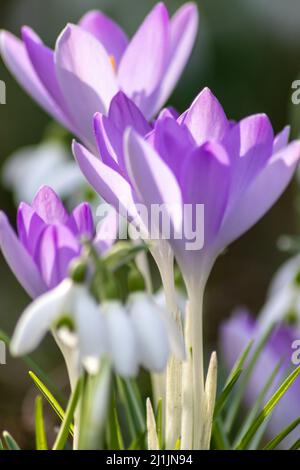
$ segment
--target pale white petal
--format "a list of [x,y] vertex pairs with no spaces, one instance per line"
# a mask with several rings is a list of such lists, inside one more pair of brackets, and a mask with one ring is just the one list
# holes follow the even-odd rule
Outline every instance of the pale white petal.
[[138,371],[138,354],[137,345],[132,322],[124,306],[119,302],[108,302],[102,307],[106,317],[108,332],[109,352],[115,368],[118,374],[127,377],[136,375]]
[[17,325],[11,343],[11,351],[13,355],[22,355],[30,352],[36,348],[46,333],[52,326],[54,321],[59,318],[59,316],[67,312],[70,305],[73,284],[69,279],[65,280],[54,289],[42,295],[35,300],[26,308]]
[[99,307],[85,286],[77,285],[75,288],[75,294],[73,302],[73,313],[78,339],[78,344],[80,355],[83,359],[90,358],[100,358],[100,356],[108,350],[106,323]]
[[160,310],[153,300],[149,295],[142,293],[136,293],[131,296],[128,306],[130,314],[133,324],[137,340],[139,360],[142,365],[146,368],[153,371],[160,372],[165,369],[169,355],[170,350],[168,337],[165,326],[162,320]]

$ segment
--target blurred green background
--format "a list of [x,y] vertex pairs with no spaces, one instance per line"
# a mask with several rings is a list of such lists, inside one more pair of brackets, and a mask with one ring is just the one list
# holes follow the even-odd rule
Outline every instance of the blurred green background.
[[[223,104],[229,118],[238,119],[248,114],[262,112],[268,113],[277,133],[287,122],[292,124],[293,135],[297,134],[300,123],[300,111],[291,106],[291,83],[298,77],[300,70],[300,0],[204,0],[197,2],[200,14],[200,31],[193,55],[170,101],[180,111],[184,110],[204,86],[209,86]],[[207,294],[205,315],[206,345],[211,348],[216,341],[218,325],[237,305],[246,305],[256,314],[264,300],[266,289],[274,271],[287,256],[277,249],[277,239],[282,234],[297,234],[299,225],[295,201],[298,184],[294,183],[265,218],[244,236],[229,248],[228,252],[218,260],[210,280]],[[53,46],[57,36],[67,22],[77,22],[81,15],[90,9],[100,9],[120,23],[128,33],[132,34],[147,13],[156,2],[150,0],[14,0],[1,0],[0,5],[1,28],[7,29],[19,35],[20,27],[25,24],[35,29],[48,45]],[[19,87],[0,62],[0,78],[7,84],[7,104],[0,106],[0,145],[1,165],[12,152],[21,146],[39,143],[50,119]],[[21,361],[8,358],[6,366],[0,366],[0,429],[9,429],[23,445],[31,447],[33,441],[32,424],[32,391],[26,368]],[[22,309],[27,304],[28,300],[1,257],[0,264],[0,327],[10,334]],[[50,340],[33,355],[62,385],[65,380],[64,371],[59,368],[59,355]],[[11,193],[0,186],[0,207],[7,212],[13,222],[15,218],[15,207]],[[171,12],[185,2],[178,0],[165,1]]]

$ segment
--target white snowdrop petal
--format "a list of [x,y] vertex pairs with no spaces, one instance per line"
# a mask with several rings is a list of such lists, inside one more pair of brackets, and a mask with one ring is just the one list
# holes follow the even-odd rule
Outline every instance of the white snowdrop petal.
[[11,351],[13,355],[22,355],[30,352],[36,348],[49,329],[51,329],[53,323],[61,314],[66,312],[70,304],[70,298],[72,290],[72,282],[69,280],[65,280],[54,289],[42,295],[35,300],[26,308],[17,325],[11,343]]
[[126,377],[135,376],[138,371],[138,365],[137,346],[132,323],[124,307],[120,302],[109,302],[103,305],[108,330],[109,352],[115,368],[118,374]]
[[73,312],[78,338],[80,356],[84,359],[89,357],[92,358],[99,358],[103,353],[107,351],[107,337],[106,324],[103,315],[100,310],[100,308],[94,300],[85,286],[76,286],[76,292],[73,301]]
[[170,350],[168,337],[165,326],[161,318],[160,312],[158,307],[148,294],[141,293],[136,293],[131,296],[129,303],[129,310],[136,336],[138,345],[139,358],[142,365],[146,368],[153,371],[160,372],[165,369],[168,359]]

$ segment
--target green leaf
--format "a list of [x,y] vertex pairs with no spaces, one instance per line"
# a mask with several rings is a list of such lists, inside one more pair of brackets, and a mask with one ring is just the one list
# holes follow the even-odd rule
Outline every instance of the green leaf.
[[176,451],[180,450],[181,446],[181,438],[179,437],[176,442],[175,445],[175,446],[174,450]]
[[[25,355],[20,358],[27,365],[30,370],[34,371],[34,373],[40,377],[49,389],[50,389],[64,402],[65,398],[62,394],[59,389],[56,385],[40,367],[36,363],[29,355]],[[0,340],[4,341],[8,348],[9,348],[11,340],[9,336],[2,330],[0,330]]]
[[232,391],[242,372],[242,370],[238,368],[232,376],[229,381],[226,382],[227,385],[225,386],[216,402],[214,412],[214,419],[220,414],[224,407]]
[[65,415],[61,426],[52,450],[63,450],[65,446],[69,433],[70,426],[73,419],[74,413],[76,409],[82,389],[82,378],[78,380],[78,381],[69,401]]
[[141,433],[137,438],[133,440],[128,448],[128,450],[141,450],[144,446],[146,435],[146,431],[145,431]]
[[[231,403],[225,422],[225,428],[227,433],[229,434],[236,417],[244,396],[248,383],[256,363],[258,359],[274,328],[274,324],[272,324],[265,332],[260,339],[257,344],[250,361],[243,373],[242,379],[239,384],[239,387],[235,396]],[[247,351],[248,345],[245,351]],[[249,354],[247,352],[246,357]]]
[[155,418],[156,422],[156,428],[159,444],[159,448],[162,449],[163,449],[163,403],[161,398],[158,400],[156,414]]
[[300,423],[300,417],[298,417],[279,433],[279,434],[266,444],[263,450],[272,450],[276,448],[280,442],[294,430]]
[[243,424],[240,428],[240,430],[236,438],[233,446],[235,447],[242,437],[251,426],[255,419],[257,414],[260,409],[264,399],[268,391],[277,375],[281,365],[282,365],[282,361],[280,360],[270,375],[261,391],[259,392],[258,396],[250,410]]
[[45,430],[43,414],[43,407],[42,398],[41,396],[37,396],[35,402],[35,427],[36,445],[36,449],[39,450],[48,450],[46,434]]
[[251,339],[236,361],[228,377],[224,388],[226,388],[239,371],[241,371],[253,345],[254,341],[255,340]]
[[[43,395],[61,420],[63,421],[65,417],[65,413],[63,409],[55,398],[52,394],[38,377],[31,371],[29,371],[29,375]],[[70,426],[69,433],[73,436],[74,432],[74,428],[72,423]]]
[[5,431],[3,433],[3,438],[4,442],[9,450],[20,450],[20,448],[16,441],[15,440],[10,434],[9,432]]
[[217,450],[227,450],[231,448],[229,440],[224,428],[224,425],[222,421],[220,416],[219,416],[214,420],[213,424],[212,435],[213,448]]
[[298,439],[290,448],[289,450],[298,450],[300,447],[300,439]]
[[246,432],[239,442],[236,447],[237,450],[245,449],[252,439],[259,428],[272,411],[279,401],[284,395],[300,373],[300,366],[298,366],[284,381],[281,385],[269,400],[263,408],[254,421],[251,426]]
[[5,450],[1,439],[0,440],[0,451],[3,450]]
[[131,436],[132,440],[134,440],[142,433],[146,431],[146,424],[144,411],[142,402],[139,390],[135,380],[131,379],[124,379],[118,376],[116,377],[117,383],[117,387],[121,402],[124,407]]

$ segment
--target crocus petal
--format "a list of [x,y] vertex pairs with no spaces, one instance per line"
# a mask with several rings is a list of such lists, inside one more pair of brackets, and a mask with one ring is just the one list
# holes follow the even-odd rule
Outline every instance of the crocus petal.
[[136,375],[138,371],[138,353],[136,341],[131,320],[124,308],[119,302],[110,302],[103,305],[103,310],[107,324],[109,351],[112,360],[117,373],[123,376],[128,377]]
[[273,149],[273,153],[275,153],[279,151],[285,147],[288,143],[290,132],[290,126],[285,126],[282,131],[277,134],[274,139]]
[[180,122],[188,127],[198,145],[200,145],[209,140],[221,141],[225,135],[229,128],[229,123],[221,105],[217,99],[208,88],[204,88],[196,98],[187,112],[178,120]]
[[17,218],[17,223],[18,235],[20,240],[23,245],[33,257],[35,252],[37,242],[41,233],[45,227],[45,223],[36,212],[32,207],[25,203],[21,203],[18,209]]
[[[57,81],[54,60],[54,54],[52,50],[45,46],[35,32],[28,27],[22,27],[22,36],[28,55],[36,73],[45,88],[62,111],[66,119],[66,122],[71,120],[67,117],[68,113],[66,108],[64,99],[60,88]],[[72,131],[74,130],[70,121],[67,127]]]
[[120,91],[112,100],[110,107],[108,117],[104,116],[99,113],[96,114],[94,120],[94,125],[95,133],[100,155],[104,162],[116,169],[115,161],[119,165],[121,172],[125,175],[126,173],[123,152],[123,137],[126,127],[132,127],[140,134],[144,136],[151,131],[151,127],[135,104]]
[[90,205],[87,203],[82,203],[76,207],[73,211],[71,215],[70,219],[68,223],[69,227],[74,230],[74,233],[79,236],[79,238],[83,237],[87,237],[91,240],[94,234],[94,224],[93,217]]
[[26,308],[19,321],[14,332],[10,347],[12,354],[18,356],[26,354],[34,350],[39,344],[45,335],[51,328],[55,320],[59,318],[60,315],[67,312],[70,300],[72,285],[71,281],[67,279],[54,289],[40,296]]
[[4,257],[17,279],[30,296],[34,298],[46,291],[47,287],[44,282],[34,262],[25,248],[18,239],[15,233],[11,227],[5,214],[0,211],[0,246]]
[[2,57],[6,65],[22,87],[48,112],[64,126],[68,127],[69,123],[65,116],[42,84],[35,71],[31,63],[24,45],[20,40],[13,35],[3,30],[0,34],[0,48]]
[[107,351],[107,333],[104,318],[100,311],[100,307],[96,303],[91,296],[85,286],[75,286],[75,295],[73,301],[73,312],[78,338],[78,344],[80,353],[83,360],[93,357],[98,359],[105,352]]
[[160,206],[163,204],[166,212],[164,216],[168,216],[175,232],[181,229],[182,217],[182,201],[180,188],[175,176],[153,148],[140,136],[133,129],[128,129],[125,134],[124,141],[125,157],[128,174],[133,185],[142,202],[146,204],[149,210],[154,205]]
[[[110,207],[107,211],[106,215],[100,223],[99,228],[97,226],[97,232],[93,242],[93,244],[100,253],[103,254],[113,245],[117,238],[119,226],[119,215],[113,207]],[[98,212],[96,216],[99,216]]]
[[223,140],[223,144],[226,149],[231,162],[232,183],[231,187],[230,198],[227,210],[230,211],[231,207],[252,182],[257,175],[263,168],[272,154],[274,136],[272,126],[268,117],[264,114],[259,114],[247,117],[231,128]]
[[67,212],[60,199],[57,195],[53,190],[53,189],[47,186],[43,186],[36,195],[32,204],[32,207],[45,223],[48,224],[63,223],[61,224],[67,223],[69,217]]
[[205,244],[209,245],[212,239],[220,228],[222,221],[228,198],[230,179],[230,173],[229,160],[226,152],[223,147],[216,143],[212,142],[203,145],[192,152],[185,161],[182,170],[181,181],[184,203],[193,205],[200,204],[204,204],[205,218],[205,230],[204,234],[205,240]]
[[68,274],[69,266],[72,260],[79,256],[80,252],[80,246],[78,240],[66,226],[60,225],[49,225],[44,231],[40,237],[35,258],[43,278],[48,287],[49,288],[53,288],[63,280]]
[[160,86],[159,95],[156,102],[156,106],[153,110],[153,114],[155,115],[163,105],[170,95],[174,88],[187,62],[192,50],[196,38],[198,26],[198,13],[196,5],[192,3],[188,3],[179,8],[171,20],[170,27],[170,40],[169,61]]
[[168,117],[168,113],[164,113],[157,121],[155,126],[155,130],[149,137],[158,153],[163,159],[176,176],[178,180],[180,179],[181,169],[186,156],[191,152],[195,145],[192,137],[188,129],[184,126],[180,126],[175,119]]
[[156,304],[146,295],[142,293],[139,293],[131,296],[128,307],[137,341],[139,362],[146,368],[152,371],[161,372],[164,370],[167,363],[170,350],[169,342],[164,323],[162,321]]
[[128,44],[128,40],[127,36],[120,26],[101,12],[99,11],[90,11],[82,17],[79,23],[79,26],[92,34],[97,38],[105,49],[108,55],[112,57],[118,65]]
[[132,189],[128,182],[118,173],[102,162],[92,154],[84,147],[76,142],[73,142],[73,152],[81,170],[90,184],[101,197],[115,208],[121,215],[130,220],[135,221],[139,219],[135,204],[135,200]]
[[161,2],[153,8],[132,39],[123,56],[119,67],[118,76],[121,89],[131,98],[135,101],[146,117],[151,117],[147,108],[147,99],[153,92],[161,81],[166,65],[169,43],[169,19],[166,7]]
[[265,167],[249,187],[243,196],[237,200],[230,213],[226,215],[220,239],[223,246],[226,246],[241,235],[259,220],[278,199],[289,183],[293,175],[300,157],[300,141],[294,141],[285,148],[273,156]]
[[71,113],[76,126],[80,131],[83,138],[89,142],[93,142],[92,119],[96,111],[104,112],[108,111],[110,101],[117,91],[117,87],[115,74],[108,56],[103,46],[89,33],[77,26],[73,25],[68,25],[63,31],[57,41],[55,52],[55,60],[57,76],[58,81],[70,113]]

